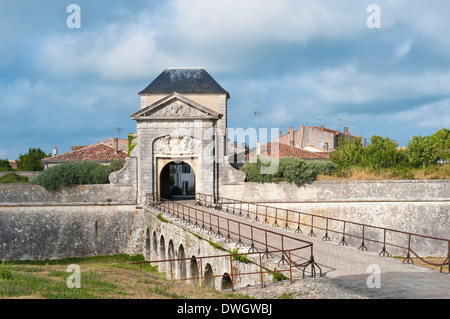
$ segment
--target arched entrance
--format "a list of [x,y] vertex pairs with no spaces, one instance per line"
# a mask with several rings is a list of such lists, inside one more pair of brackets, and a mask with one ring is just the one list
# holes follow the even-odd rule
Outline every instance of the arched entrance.
[[159,175],[159,194],[161,198],[170,199],[181,197],[185,198],[188,197],[195,197],[196,176],[195,169],[192,164],[192,160],[184,160],[182,161],[171,161],[163,166]]

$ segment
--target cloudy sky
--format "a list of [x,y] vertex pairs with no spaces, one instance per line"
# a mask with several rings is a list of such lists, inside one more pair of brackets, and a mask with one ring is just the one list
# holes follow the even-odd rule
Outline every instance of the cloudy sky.
[[[259,127],[259,122],[255,112],[266,112],[261,117],[261,126],[280,128],[284,133],[291,126],[322,124],[335,129],[348,125],[353,133],[369,139],[373,134],[393,138],[403,147],[412,135],[428,135],[443,127],[450,128],[450,4],[448,0],[247,0],[243,1],[231,0],[110,1],[58,0],[22,1],[0,0],[0,125],[2,136],[0,143],[0,158],[16,159],[31,147],[39,147],[49,153],[56,144],[60,152],[69,152],[71,145],[87,145],[118,134],[114,127],[123,128],[119,136],[124,139],[129,132],[136,132],[136,124],[129,116],[140,108],[138,92],[143,89],[167,67],[203,67],[229,92],[228,125],[234,128]],[[67,7],[74,2],[81,10],[81,28],[69,28]],[[372,13],[366,9],[375,2],[380,7],[381,28],[369,28],[366,21]]]

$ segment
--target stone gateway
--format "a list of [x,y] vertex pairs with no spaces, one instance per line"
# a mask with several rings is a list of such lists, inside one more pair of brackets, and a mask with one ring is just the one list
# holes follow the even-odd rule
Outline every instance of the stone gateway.
[[133,141],[137,143],[128,161],[133,162],[117,173],[110,175],[110,182],[119,186],[132,185],[136,187],[138,205],[144,204],[147,193],[166,198],[170,195],[170,165],[183,163],[189,165],[195,176],[195,192],[219,195],[221,185],[239,184],[245,180],[245,173],[234,169],[229,163],[227,153],[227,102],[230,96],[203,68],[170,68],[165,70],[139,94],[141,98],[141,108],[130,117],[137,122],[137,138]]

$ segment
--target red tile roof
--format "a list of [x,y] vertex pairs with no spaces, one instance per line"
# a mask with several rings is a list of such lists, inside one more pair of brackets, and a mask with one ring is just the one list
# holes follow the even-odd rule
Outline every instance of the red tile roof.
[[[321,153],[311,152],[303,149],[288,145],[280,143],[278,143],[279,158],[286,157],[293,157],[308,160],[328,160],[328,153],[323,154]],[[261,146],[261,155],[271,156],[272,146],[270,142],[266,144]],[[250,153],[250,157],[255,156],[256,149],[253,149]]]
[[124,159],[127,157],[128,153],[127,149],[128,145],[128,140],[119,140],[118,146],[118,150],[117,154],[114,154],[113,142],[113,138],[111,138],[106,140],[90,145],[83,147],[77,148],[69,152],[57,155],[47,158],[43,159],[42,162],[63,162],[86,161],[109,161],[115,159]]

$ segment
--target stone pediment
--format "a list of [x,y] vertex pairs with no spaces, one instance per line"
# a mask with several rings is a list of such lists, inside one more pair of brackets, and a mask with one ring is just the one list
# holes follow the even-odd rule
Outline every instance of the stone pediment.
[[146,119],[153,119],[157,120],[164,119],[216,119],[220,118],[220,114],[194,101],[193,101],[182,95],[177,93],[174,93],[158,101],[153,104],[142,109],[130,116],[135,120]]

